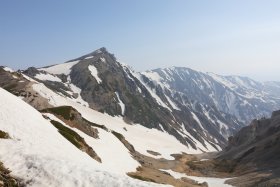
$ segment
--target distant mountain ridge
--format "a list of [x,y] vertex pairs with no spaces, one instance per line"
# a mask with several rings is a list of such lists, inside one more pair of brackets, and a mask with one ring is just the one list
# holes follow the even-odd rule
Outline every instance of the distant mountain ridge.
[[159,82],[166,85],[172,89],[187,95],[191,100],[195,100],[208,105],[217,107],[218,110],[234,115],[241,121],[248,123],[253,119],[265,116],[269,116],[272,111],[279,109],[280,105],[280,97],[278,94],[280,90],[280,82],[265,82],[263,83],[255,81],[247,77],[235,76],[222,76],[211,73],[203,73],[188,68],[172,67],[174,68],[157,69],[143,73],[148,77],[154,80],[154,82]]

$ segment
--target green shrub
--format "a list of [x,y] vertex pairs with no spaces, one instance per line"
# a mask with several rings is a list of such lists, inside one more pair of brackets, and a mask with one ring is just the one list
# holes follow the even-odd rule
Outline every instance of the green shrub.
[[61,106],[59,107],[44,109],[40,112],[50,112],[57,115],[61,116],[66,120],[74,120],[74,115],[70,112],[72,111],[72,107],[70,106]]
[[125,137],[121,134],[117,132],[113,131],[112,132],[113,136],[114,134],[121,142],[124,138]]
[[80,143],[81,142],[83,141],[83,138],[81,137],[74,131],[69,128],[66,127],[60,123],[56,121],[52,120],[51,119],[51,123],[58,129],[59,133],[63,136],[74,145],[78,148],[81,149],[82,147]]
[[0,130],[0,138],[3,139],[8,139],[9,138],[9,134],[5,132]]
[[0,185],[2,187],[2,186],[7,187],[17,187],[22,186],[24,185],[20,185],[16,178],[14,178],[11,176],[10,175],[10,171],[6,168],[4,166],[2,162],[0,162],[0,181],[3,183],[1,184]]

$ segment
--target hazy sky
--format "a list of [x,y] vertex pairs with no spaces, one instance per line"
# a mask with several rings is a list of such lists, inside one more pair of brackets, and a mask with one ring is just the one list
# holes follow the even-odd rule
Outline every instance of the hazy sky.
[[248,76],[260,81],[273,80],[280,81],[280,0],[235,0],[231,1],[223,0],[110,0],[44,0],[2,0],[0,6],[0,65],[6,65],[16,69],[22,69],[32,65],[38,67],[62,62],[83,55],[103,46],[113,53],[120,61],[132,66],[135,70],[140,71],[161,67],[182,66],[202,71],[212,72],[224,75],[234,74]]

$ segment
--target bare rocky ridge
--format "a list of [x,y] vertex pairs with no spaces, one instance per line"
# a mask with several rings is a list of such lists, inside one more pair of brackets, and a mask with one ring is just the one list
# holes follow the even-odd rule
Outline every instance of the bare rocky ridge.
[[20,97],[25,101],[38,110],[46,108],[51,107],[51,106],[48,101],[33,90],[32,85],[33,83],[29,80],[24,77],[21,72],[9,72],[0,67],[0,86],[16,96]]
[[271,118],[264,118],[257,120],[253,120],[249,126],[243,128],[234,136],[229,138],[229,144],[221,154],[220,158],[226,159],[228,158],[236,160],[240,164],[245,165],[249,165],[251,164],[255,165],[256,169],[260,168],[264,168],[271,169],[280,168],[280,162],[279,158],[280,150],[280,111],[276,111],[272,113]]
[[226,160],[231,162],[231,172],[239,176],[238,178],[230,180],[229,183],[234,185],[243,187],[266,186],[280,186],[280,161],[279,157],[280,153],[280,111],[273,111],[271,118],[264,118],[252,121],[250,125],[243,128],[235,135],[229,138],[229,144],[222,152],[218,154],[216,161],[220,162]]

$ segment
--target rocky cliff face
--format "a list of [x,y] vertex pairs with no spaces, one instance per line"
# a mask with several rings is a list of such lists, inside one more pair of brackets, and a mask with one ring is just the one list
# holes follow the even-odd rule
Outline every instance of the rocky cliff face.
[[280,167],[280,162],[279,158],[280,150],[280,111],[273,111],[271,118],[264,118],[257,120],[253,120],[250,125],[243,128],[234,136],[229,138],[229,144],[221,154],[221,158],[230,159],[236,160],[238,164],[247,165],[253,165],[258,168],[269,168],[271,169]]

